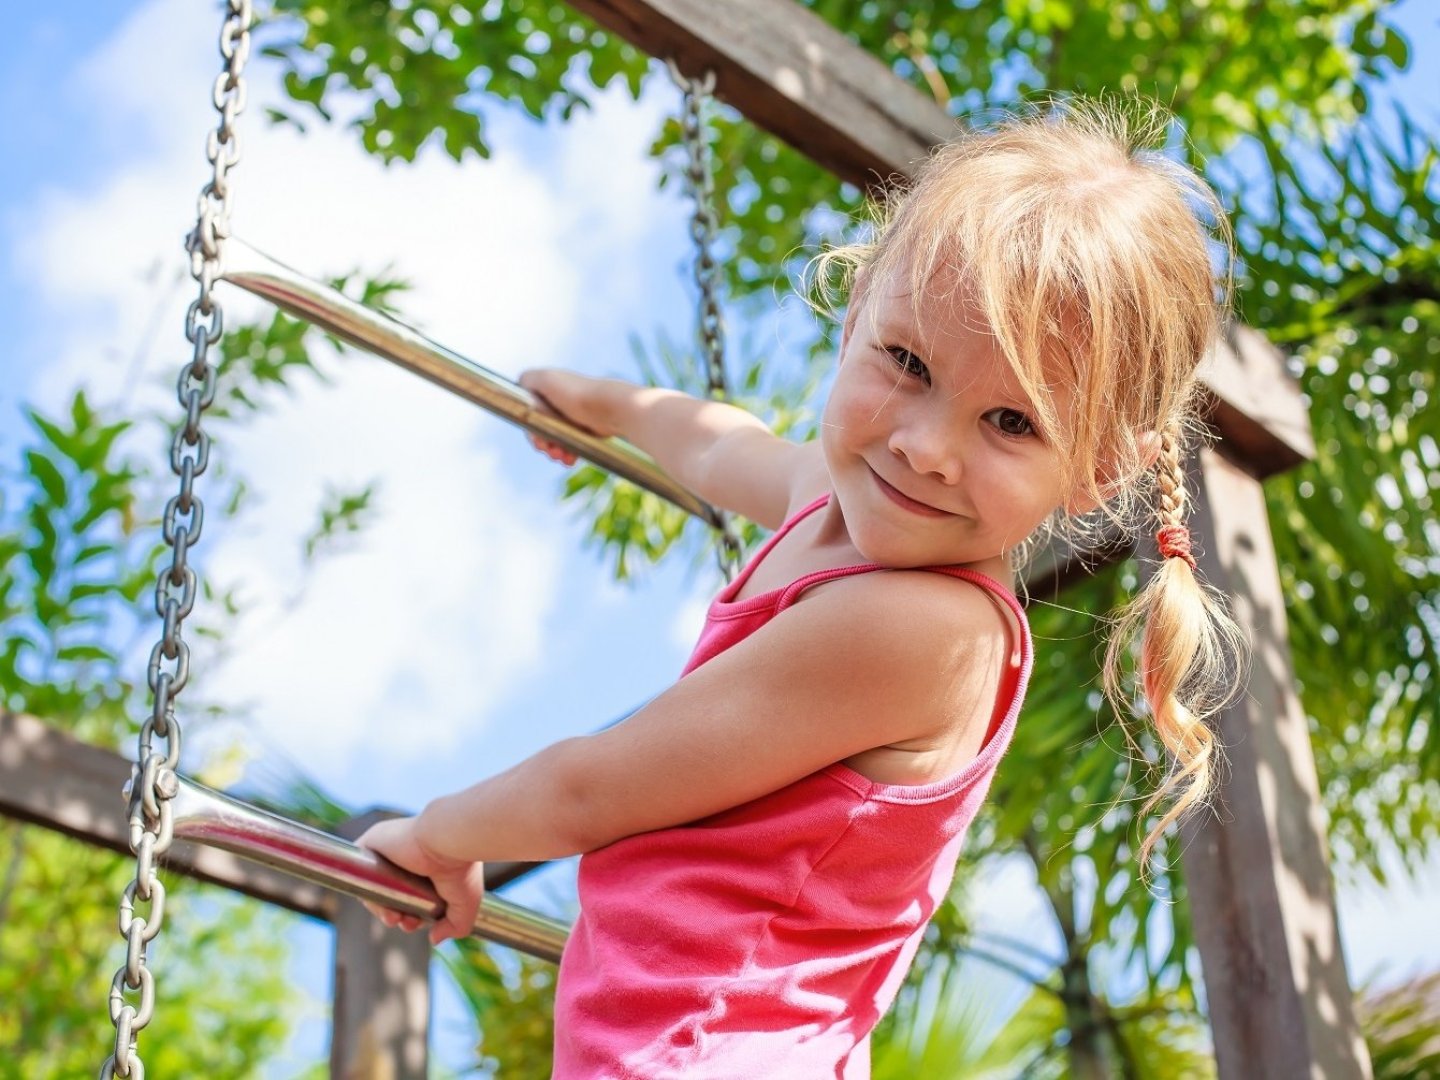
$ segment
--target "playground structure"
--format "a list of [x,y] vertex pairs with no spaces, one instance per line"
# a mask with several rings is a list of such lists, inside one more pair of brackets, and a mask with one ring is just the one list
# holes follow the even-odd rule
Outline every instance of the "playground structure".
[[[1220,795],[1224,818],[1197,817],[1188,828],[1184,858],[1221,1076],[1368,1076],[1338,938],[1315,771],[1285,643],[1284,611],[1260,481],[1313,455],[1301,396],[1285,375],[1281,357],[1254,331],[1240,327],[1216,347],[1204,372],[1220,449],[1199,453],[1191,468],[1204,575],[1224,591],[1255,644],[1250,690],[1217,721],[1232,767]],[[859,184],[908,170],[952,125],[943,110],[799,5],[751,0],[688,2],[577,2],[573,5],[631,43],[688,73],[715,72],[716,95],[846,180]],[[399,874],[349,844],[257,812],[174,776],[174,836],[167,864],[336,924],[337,993],[332,1068],[337,1075],[367,1075],[383,1057],[397,1077],[424,1076],[424,1011],[415,1017],[413,983],[424,985],[429,946],[378,926],[356,905],[327,889],[432,915],[435,899],[425,883]],[[655,491],[713,525],[715,513],[634,455],[538,413],[524,391],[228,239],[222,279],[260,295],[353,343],[392,360]],[[123,851],[132,850],[112,796],[130,769],[118,755],[74,744],[31,718],[6,716],[0,731],[0,811]],[[564,928],[492,897],[482,912],[476,933],[553,959]],[[1053,551],[1029,572],[1030,593],[1046,597],[1097,561]],[[399,950],[410,970],[401,980],[381,979],[378,957]],[[496,886],[517,868],[488,867]],[[1130,553],[1117,542],[1102,553],[1112,560]],[[266,866],[247,866],[225,852],[256,858]]]

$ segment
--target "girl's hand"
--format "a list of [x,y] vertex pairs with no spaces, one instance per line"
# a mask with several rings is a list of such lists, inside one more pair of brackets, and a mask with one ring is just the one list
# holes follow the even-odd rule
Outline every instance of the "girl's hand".
[[[612,434],[600,413],[599,400],[602,381],[560,369],[542,368],[527,370],[519,375],[518,383],[538,398],[541,412],[565,419],[593,434],[604,437]],[[578,459],[574,452],[550,440],[531,434],[528,439],[536,449],[567,466],[573,466]]]
[[[471,932],[484,892],[483,863],[466,862],[437,855],[419,843],[415,827],[416,819],[412,817],[389,820],[374,825],[358,838],[357,844],[380,855],[402,868],[430,880],[445,905],[444,915],[432,925],[429,937],[433,946],[448,939],[468,936]],[[364,906],[386,925],[410,932],[421,927],[421,918],[365,901]]]

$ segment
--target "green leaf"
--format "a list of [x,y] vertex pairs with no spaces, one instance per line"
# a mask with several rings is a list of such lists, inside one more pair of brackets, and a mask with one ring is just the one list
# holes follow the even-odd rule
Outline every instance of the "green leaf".
[[59,510],[63,510],[67,503],[68,497],[64,478],[53,462],[39,452],[32,450],[24,453],[29,473],[41,486],[52,506]]
[[114,662],[115,658],[110,652],[98,646],[92,645],[81,644],[62,647],[57,654],[59,660],[82,662],[89,661]]
[[83,547],[76,555],[73,560],[73,565],[79,566],[95,558],[115,553],[116,549],[115,545],[107,543],[102,543]]

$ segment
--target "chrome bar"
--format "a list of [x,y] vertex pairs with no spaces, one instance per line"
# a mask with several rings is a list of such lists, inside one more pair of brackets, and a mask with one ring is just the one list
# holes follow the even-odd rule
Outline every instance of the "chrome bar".
[[[249,805],[178,776],[178,791],[172,801],[174,837],[223,850],[361,900],[367,900],[427,919],[434,919],[444,908],[430,883],[347,841]],[[570,928],[564,923],[488,893],[475,920],[474,934],[540,958],[558,962]]]
[[621,440],[595,436],[564,420],[539,411],[537,397],[514,382],[442,346],[387,315],[363,306],[331,287],[306,277],[233,237],[225,240],[223,280],[265,299],[288,312],[352,344],[422,376],[502,418],[564,446],[593,463],[660,496],[717,528],[719,520],[716,510],[660,470],[652,460]]

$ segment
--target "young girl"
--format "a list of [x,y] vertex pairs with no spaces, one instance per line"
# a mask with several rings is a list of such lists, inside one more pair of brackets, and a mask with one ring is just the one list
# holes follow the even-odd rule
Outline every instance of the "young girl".
[[[1152,117],[1144,131],[1104,107],[1073,105],[970,134],[937,151],[906,194],[890,200],[873,243],[834,250],[820,260],[854,271],[835,378],[815,443],[789,444],[744,411],[672,392],[550,370],[530,371],[520,380],[561,414],[597,434],[624,436],[702,498],[777,531],[712,605],[698,645],[679,682],[621,725],[555,745],[502,774],[429,804],[419,816],[376,825],[360,842],[433,882],[448,907],[431,940],[468,934],[482,893],[481,861],[552,859],[580,853],[579,918],[559,969],[556,1009],[555,1077],[865,1077],[869,1034],[895,995],[930,916],[947,895],[962,840],[1012,735],[1033,657],[1024,614],[1012,591],[1017,552],[1045,526],[1099,509],[1120,518],[1158,472],[1163,567],[1139,605],[1150,617],[1140,666],[1152,717],[1175,762],[1167,787],[1180,795],[1147,842],[1207,790],[1212,736],[1177,691],[1203,699],[1222,659],[1221,636],[1188,554],[1177,434],[1191,405],[1196,365],[1217,330],[1219,286],[1199,208],[1224,238],[1223,213],[1203,184],[1171,160],[1136,149],[1165,130]],[[386,923],[416,929],[419,920],[377,909]],[[536,443],[554,458],[574,463],[558,446]]]

